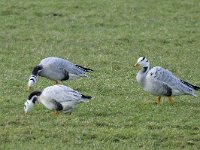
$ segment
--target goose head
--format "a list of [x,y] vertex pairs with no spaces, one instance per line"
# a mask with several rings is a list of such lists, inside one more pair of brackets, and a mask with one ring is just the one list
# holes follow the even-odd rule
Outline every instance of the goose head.
[[37,101],[38,96],[42,95],[41,94],[41,91],[35,91],[31,93],[28,97],[28,98],[24,104],[24,112],[25,114],[29,112],[31,110],[32,110],[35,105],[35,104]]
[[32,88],[36,83],[38,79],[38,76],[32,75],[31,75],[28,82],[28,86],[27,91],[30,91]]
[[140,67],[147,68],[145,67],[149,68],[150,66],[150,64],[147,58],[145,57],[140,57],[139,59],[138,57],[137,63],[133,66],[136,67]]
[[27,90],[30,91],[33,85],[34,86],[35,85],[38,79],[38,74],[42,71],[43,67],[40,65],[39,65],[35,67],[34,68],[32,72],[32,75],[30,77],[28,82],[28,86]]

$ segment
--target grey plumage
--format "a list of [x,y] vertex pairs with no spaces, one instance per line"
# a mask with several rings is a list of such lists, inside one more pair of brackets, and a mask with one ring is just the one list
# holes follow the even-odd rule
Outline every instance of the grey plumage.
[[41,76],[57,82],[57,83],[61,81],[67,80],[71,80],[75,79],[79,77],[88,77],[86,74],[86,73],[94,70],[83,67],[79,65],[74,64],[67,60],[61,58],[55,57],[49,57],[44,59],[37,65],[37,66],[33,68],[32,74],[29,79],[28,86],[29,88],[33,86],[37,81],[38,80],[38,76]]
[[74,110],[75,106],[83,102],[87,102],[93,97],[89,96],[86,96],[77,91],[74,90],[66,86],[62,85],[56,85],[47,87],[42,91],[35,91],[31,93],[28,97],[28,99],[25,103],[24,108],[24,110],[26,113],[30,111],[33,107],[36,102],[37,101],[44,105],[47,108],[51,110],[61,111],[62,112],[66,113],[71,112]]
[[193,85],[187,82],[182,80],[175,76],[169,71],[163,68],[158,66],[154,67],[151,70],[149,61],[144,57],[140,57],[137,62],[135,66],[141,66],[142,68],[138,73],[136,77],[136,79],[140,85],[144,88],[144,90],[151,93],[152,94],[160,97],[161,96],[169,96],[167,97],[182,95],[189,95],[196,96],[195,94],[195,90],[199,90],[200,88],[200,87]]

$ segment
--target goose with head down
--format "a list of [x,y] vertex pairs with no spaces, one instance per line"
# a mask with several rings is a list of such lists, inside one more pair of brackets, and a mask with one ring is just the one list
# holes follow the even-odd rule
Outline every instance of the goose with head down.
[[42,104],[47,108],[51,110],[55,110],[57,114],[59,112],[70,113],[74,110],[75,106],[83,102],[87,102],[93,97],[89,96],[86,96],[66,86],[62,85],[54,85],[52,86],[47,87],[42,91],[34,91],[29,95],[27,100],[24,104],[24,112],[27,113],[35,106],[36,102],[38,102]]
[[160,104],[161,98],[161,96],[167,96],[170,103],[171,101],[172,103],[172,96],[185,95],[189,95],[196,96],[195,94],[195,90],[199,90],[200,88],[200,87],[193,85],[187,82],[180,79],[174,75],[169,71],[159,66],[153,67],[151,70],[150,65],[150,63],[147,58],[143,57],[140,57],[137,61],[137,63],[133,66],[137,67],[137,66],[141,67],[141,69],[137,74],[136,79],[139,84],[144,88],[144,90],[152,94],[157,96],[157,103]]
[[89,77],[85,74],[88,72],[93,71],[92,69],[86,68],[76,64],[74,64],[67,60],[61,58],[55,57],[49,57],[42,60],[41,61],[38,65],[33,68],[32,73],[32,74],[29,79],[28,84],[28,90],[30,90],[33,85],[35,85],[38,79],[38,76],[41,76],[49,79],[55,81],[56,85],[57,84],[62,81],[75,79],[79,77]]

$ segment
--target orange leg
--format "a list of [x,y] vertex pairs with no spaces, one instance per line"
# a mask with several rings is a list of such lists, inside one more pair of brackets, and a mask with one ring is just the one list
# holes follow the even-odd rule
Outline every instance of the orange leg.
[[60,114],[60,112],[59,111],[55,111],[54,113],[56,116]]
[[170,97],[169,95],[168,100],[172,105],[173,101],[173,100],[171,96]]
[[55,81],[54,84],[55,85],[60,84],[60,82],[59,81]]
[[161,100],[161,96],[158,96],[157,99],[157,104],[160,104]]

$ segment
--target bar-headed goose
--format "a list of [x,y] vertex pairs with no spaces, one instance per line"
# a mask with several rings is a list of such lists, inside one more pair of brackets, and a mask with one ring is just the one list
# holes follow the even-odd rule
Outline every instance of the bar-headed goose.
[[136,79],[139,84],[143,87],[145,91],[149,92],[154,95],[158,96],[157,99],[157,103],[160,104],[161,95],[162,96],[167,96],[170,102],[172,102],[172,96],[185,95],[189,95],[196,96],[195,94],[195,90],[199,90],[200,88],[200,87],[193,85],[187,82],[182,80],[175,76],[169,71],[163,68],[158,66],[154,67],[151,70],[150,66],[150,62],[145,57],[141,57],[136,61],[138,62],[134,65],[135,67],[137,66],[141,67],[141,69],[137,74]]
[[47,78],[56,82],[57,85],[60,81],[68,80],[72,80],[78,77],[89,77],[85,74],[88,72],[93,71],[92,69],[86,68],[79,65],[74,64],[67,60],[61,58],[55,57],[49,57],[42,60],[41,61],[38,65],[33,68],[32,73],[32,74],[29,79],[28,84],[28,90],[30,90],[33,85],[36,84],[37,80],[38,80],[38,76],[41,76]]
[[55,110],[57,112],[71,113],[74,109],[76,105],[81,103],[83,102],[87,102],[93,97],[89,96],[86,96],[66,86],[62,85],[54,85],[52,86],[47,87],[42,91],[35,91],[33,92],[29,95],[27,100],[24,104],[24,112],[26,113],[30,111],[34,106],[37,101],[42,104],[47,108],[51,110]]

